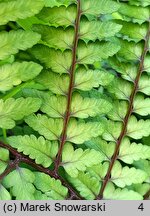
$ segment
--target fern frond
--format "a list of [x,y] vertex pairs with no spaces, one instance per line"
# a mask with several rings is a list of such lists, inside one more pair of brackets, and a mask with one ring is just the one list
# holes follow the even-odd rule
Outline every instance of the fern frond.
[[[147,7],[147,1],[132,1],[132,0],[125,3],[120,3],[119,13],[120,13],[122,20],[116,22],[123,25],[122,29],[118,35],[121,47],[116,56],[108,60],[109,69],[113,70],[115,75],[116,75],[114,81],[106,88],[111,94],[114,99],[112,112],[108,113],[109,122],[106,126],[102,138],[110,144],[112,149],[115,144],[115,149],[108,159],[111,157],[107,171],[106,171],[98,197],[99,199],[106,198],[107,194],[111,198],[107,192],[109,187],[113,188],[114,192],[114,196],[118,193],[121,199],[122,194],[126,196],[126,193],[130,193],[130,189],[139,193],[137,197],[132,191],[131,196],[135,199],[141,199],[142,192],[140,193],[140,190],[134,189],[135,184],[141,185],[141,192],[142,190],[142,185],[146,183],[149,175],[147,171],[150,157],[149,147],[143,142],[144,138],[150,136],[150,121],[148,116],[150,111],[149,106],[149,59],[150,26],[149,17],[150,12],[149,5]],[[108,157],[110,152],[107,149],[107,144],[102,140],[97,139],[87,143],[90,148],[93,146],[103,153]],[[116,185],[117,189],[115,192],[114,185],[110,181]],[[118,159],[124,162],[122,165],[118,160]],[[125,188],[120,191],[120,187]],[[123,200],[128,198],[122,197]],[[131,187],[127,187],[127,185],[131,185]],[[147,190],[150,188],[146,186]]]
[[[0,142],[0,178],[1,182],[0,189],[0,199],[39,199],[43,200],[78,199],[103,199],[140,200],[144,199],[150,187],[150,174],[149,170],[150,150],[149,138],[150,134],[150,121],[149,117],[150,111],[150,83],[149,79],[150,67],[150,24],[149,17],[150,13],[149,0],[131,0],[122,2],[111,0],[38,0],[36,6],[30,7],[36,2],[28,0],[22,13],[24,0],[3,1],[0,5],[6,6],[6,13],[3,14],[3,18],[0,35],[0,73],[0,127],[0,139],[7,143]],[[9,151],[15,159],[10,164]],[[16,10],[13,15],[11,11],[13,4]],[[24,164],[29,165],[27,170]],[[9,26],[10,31],[6,32]]]

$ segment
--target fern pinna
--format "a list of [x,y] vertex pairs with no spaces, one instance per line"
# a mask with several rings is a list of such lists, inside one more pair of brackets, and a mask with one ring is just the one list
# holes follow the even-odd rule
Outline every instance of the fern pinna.
[[[40,0],[36,1],[26,0],[7,0],[0,2],[0,20],[1,28],[0,39],[1,43],[0,82],[0,125],[1,129],[0,154],[0,199],[111,199],[143,199],[143,196],[148,197],[149,191],[149,168],[150,148],[147,143],[149,134],[148,105],[148,70],[143,72],[144,63],[148,64],[148,49],[149,32],[147,24],[149,17],[149,3],[145,1],[131,1],[125,3],[109,0],[53,0]],[[145,45],[143,46],[144,37],[138,38],[137,34],[132,33],[132,27],[146,33]],[[132,50],[136,46],[141,58],[139,68],[137,58],[133,57]],[[136,14],[137,10],[144,10],[146,15],[133,18],[133,14]],[[140,81],[144,94],[138,92]],[[136,114],[132,117],[133,109]],[[132,133],[132,128],[137,129]],[[116,21],[114,17],[120,17]],[[116,33],[119,39],[115,38]],[[127,69],[131,74],[126,73]]]

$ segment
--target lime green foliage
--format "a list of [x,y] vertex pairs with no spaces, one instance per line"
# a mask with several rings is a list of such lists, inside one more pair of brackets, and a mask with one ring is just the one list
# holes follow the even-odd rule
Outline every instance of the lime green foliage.
[[78,175],[78,178],[71,178],[69,175],[68,178],[69,182],[78,190],[81,196],[88,200],[91,200],[95,198],[95,195],[98,195],[98,192],[100,188],[100,183],[96,178],[92,177],[87,173],[80,172]]
[[81,199],[92,200],[96,199],[127,200],[142,200],[150,188],[150,122],[149,118],[150,110],[150,83],[149,78],[150,70],[149,37],[148,30],[150,6],[149,0],[131,0],[127,1],[105,0],[7,0],[0,0],[0,200],[9,200],[13,199],[22,200],[48,200]]
[[[135,184],[140,183],[141,183],[146,180],[147,176],[146,173],[141,170],[136,169],[134,168],[130,168],[126,167],[122,168],[120,163],[117,160],[116,163],[115,163],[111,173],[112,182],[113,182],[118,186],[122,188],[123,188],[127,185]],[[130,179],[129,177],[130,175]]]
[[0,200],[11,200],[11,196],[9,192],[7,191],[5,187],[2,186],[4,185],[0,185]]
[[144,136],[148,136],[150,133],[150,121],[148,120],[142,120],[136,121],[138,120],[134,117],[136,116],[131,116],[131,119],[130,117],[129,122],[127,130],[127,135],[132,138],[137,139],[139,139],[143,137]]
[[10,90],[13,86],[16,86],[22,83],[23,82],[27,81],[34,78],[35,77],[41,72],[42,68],[40,65],[33,62],[26,62],[18,63],[20,62],[15,62],[12,64],[7,64],[0,67],[0,90],[2,91],[6,91]]
[[149,0],[136,0],[138,1],[133,0],[129,0],[129,1],[131,5],[135,5],[140,6],[140,5],[145,7],[146,6],[150,5],[149,4]]
[[61,200],[66,198],[68,193],[68,192],[67,188],[63,186],[59,180],[56,180],[43,173],[35,172],[35,179],[34,183],[37,189],[37,191],[35,191],[35,195],[36,199],[43,200]]
[[49,118],[45,115],[38,114],[37,116],[35,115],[30,116],[26,118],[26,123],[35,130],[39,132],[39,134],[43,135],[46,139],[51,140],[56,140],[60,137],[63,126],[63,121],[60,119],[55,119]]
[[23,152],[26,155],[30,155],[28,156],[32,159],[35,159],[36,163],[39,164],[43,165],[45,167],[49,167],[52,163],[56,155],[58,150],[58,146],[57,142],[52,142],[45,140],[42,136],[37,139],[34,135],[29,136],[25,135],[25,136],[8,137],[8,141],[12,147],[16,148],[19,152]]
[[[120,9],[119,7],[119,11],[123,17],[124,20],[127,21],[132,21],[136,23],[142,24],[143,23],[149,19],[149,8],[147,7],[143,8],[145,7],[140,7],[140,3],[139,6],[139,7],[133,5],[122,3]],[[135,2],[137,2],[136,0]]]
[[[70,141],[77,144],[81,144],[85,141],[89,140],[91,137],[95,137],[102,134],[103,130],[103,126],[102,123],[98,122],[91,122],[87,123],[83,122],[78,122],[74,119],[72,119],[69,123],[67,133],[67,141]],[[37,116],[35,115],[30,116],[26,118],[26,123],[35,130],[37,131],[47,139],[50,140],[58,140],[61,134],[63,126],[63,120],[61,119],[56,119],[48,118],[47,116],[38,114]]]
[[[63,166],[68,174],[72,177],[77,177],[78,175],[78,170],[83,171],[87,170],[86,169],[86,167],[89,167],[102,161],[103,157],[100,153],[92,149],[92,150],[87,149],[84,151],[80,148],[74,151],[73,146],[70,144],[66,144],[64,147],[63,153],[62,156],[62,162]],[[88,159],[91,158],[90,160]]]
[[25,0],[27,1],[21,0],[14,0],[16,1],[4,2],[0,3],[0,25],[4,25],[5,24],[9,21],[15,21],[19,19],[24,19],[31,16],[36,14],[41,10],[44,5],[44,4],[43,0]]
[[104,198],[109,200],[113,200],[111,199],[116,200],[142,200],[143,198],[140,194],[132,190],[126,189],[128,188],[121,189],[119,188],[115,189],[114,185],[112,183],[108,183],[108,184],[105,190],[104,194]]
[[17,168],[17,169],[13,171],[9,174],[6,177],[3,182],[4,186],[7,188],[11,188],[12,190],[12,195],[16,197],[16,199],[34,199],[33,192],[34,194],[35,189],[33,185],[33,184],[35,177],[33,173],[29,170],[25,168]]
[[0,173],[1,175],[6,168],[9,161],[9,151],[5,149],[1,148],[0,149]]
[[[113,76],[112,74],[108,74],[106,71],[100,70],[90,70],[86,71],[84,68],[80,68],[76,71],[75,78],[75,83],[74,88],[79,90],[88,91],[92,89],[94,87],[99,87],[99,85],[106,86],[113,80]],[[53,71],[48,70],[44,70],[37,78],[36,80],[41,84],[45,86],[46,89],[48,89],[54,93],[60,95],[65,95],[67,92],[69,84],[69,77],[65,74],[60,75],[52,72]]]
[[128,164],[132,164],[134,162],[132,161],[137,161],[141,159],[146,159],[150,157],[150,147],[146,145],[143,145],[139,143],[140,144],[133,143],[135,142],[131,143],[130,144],[130,140],[126,138],[125,138],[122,143],[121,148],[120,146],[119,159],[121,160]]
[[26,49],[31,47],[35,44],[40,40],[40,35],[36,33],[29,31],[18,30],[16,31],[13,30],[9,32],[0,32],[0,60],[4,60],[4,59],[9,57],[10,55],[15,54],[20,50],[26,50]]
[[[150,148],[144,141],[150,134],[150,121],[149,117],[150,111],[150,103],[149,98],[150,94],[149,89],[150,84],[149,79],[149,44],[150,40],[149,27],[150,2],[146,0],[145,1],[135,0],[129,0],[128,2],[120,3],[119,13],[120,17],[115,23],[122,25],[122,28],[118,34],[119,41],[121,45],[121,49],[117,53],[116,57],[109,58],[108,62],[110,73],[114,72],[116,75],[114,79],[107,88],[113,99],[113,110],[107,115],[109,119],[101,139],[96,139],[92,140],[86,144],[89,148],[99,149],[108,159],[112,158],[109,166],[109,170],[105,171],[105,176],[107,173],[107,180],[105,180],[106,186],[100,195],[103,195],[104,198],[115,199],[130,199],[129,194],[135,199],[142,199],[139,197],[147,192],[150,187],[147,183],[149,180],[149,170]],[[109,193],[114,193],[112,198]],[[115,149],[114,154],[112,151],[113,147]],[[99,167],[99,173],[101,168],[103,167]],[[90,171],[93,177],[93,172]],[[107,141],[107,144],[103,141]],[[108,145],[110,146],[108,151]],[[120,188],[125,188],[121,190]]]
[[0,127],[7,129],[10,129],[14,127],[15,125],[15,120],[19,120],[23,118],[23,117],[28,115],[34,112],[36,112],[39,108],[41,103],[40,99],[34,98],[29,98],[23,99],[25,98],[19,98],[15,100],[16,99],[10,98],[5,101],[5,102],[2,100],[0,100]]

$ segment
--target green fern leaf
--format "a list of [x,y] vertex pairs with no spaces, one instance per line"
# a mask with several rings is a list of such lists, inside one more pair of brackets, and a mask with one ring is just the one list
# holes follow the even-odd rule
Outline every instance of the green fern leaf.
[[[87,98],[89,97],[84,98],[80,96],[82,95],[75,93],[72,98],[71,111],[71,116],[77,117],[80,118],[88,118],[90,115],[91,117],[109,112],[111,109],[111,104],[107,101],[103,99],[99,99],[99,100],[92,98]],[[67,100],[66,97],[62,96],[48,96],[44,98],[44,100],[43,104],[41,108],[42,112],[43,112],[47,114],[51,117],[58,118],[62,118],[64,117],[67,104]]]
[[13,30],[9,32],[0,32],[0,60],[2,60],[9,57],[11,54],[15,54],[20,50],[26,50],[26,49],[31,47],[35,44],[40,40],[40,35],[36,33],[29,31],[18,30],[16,31]]
[[26,136],[14,136],[10,137],[7,139],[9,144],[14,148],[16,148],[19,152],[23,152],[26,155],[30,155],[28,156],[32,159],[35,159],[36,163],[39,164],[43,165],[45,167],[49,167],[52,163],[55,158],[56,155],[58,150],[58,144],[55,142],[51,143],[51,142],[46,140],[42,137],[39,137],[38,139],[33,135],[29,136],[25,135]]
[[73,27],[76,16],[76,7],[73,5],[72,5],[68,7],[62,6],[58,7],[57,10],[53,7],[54,8],[43,8],[42,11],[36,16],[41,20],[45,22],[45,23],[55,27],[62,26],[66,27],[72,25]]
[[[75,77],[75,81],[74,88],[77,89],[85,91],[89,91],[90,90],[94,87],[99,87],[99,85],[106,86],[110,83],[111,83],[114,77],[112,74],[110,74],[103,70],[89,70],[87,71],[83,68],[79,68],[76,72]],[[36,79],[36,81],[43,85],[54,93],[57,94],[62,95],[66,95],[69,85],[69,76],[68,76],[65,74],[61,75],[61,76],[54,73],[50,71],[43,71]]]
[[101,39],[106,39],[113,36],[117,33],[118,33],[122,26],[113,22],[109,21],[102,22],[98,21],[93,21],[89,22],[85,19],[86,20],[81,20],[80,29],[80,33],[79,31],[80,37],[80,39],[84,40],[86,43],[90,41],[90,40],[95,41],[96,39],[103,40]]
[[61,51],[57,50],[57,51],[46,46],[42,45],[35,45],[30,51],[32,55],[42,63],[44,63],[47,68],[51,68],[53,72],[60,73],[60,74],[64,73],[68,73],[72,62],[72,55],[71,51],[66,51],[62,53]]
[[29,169],[23,168],[18,167],[18,168],[10,173],[4,178],[3,183],[6,188],[12,188],[12,195],[16,197],[16,199],[20,200],[24,200],[28,199],[33,200],[34,198],[33,194],[34,194],[35,189],[33,185],[35,178],[34,174]]
[[24,18],[32,16],[36,14],[41,10],[44,5],[44,4],[43,0],[25,0],[27,1],[21,0],[14,0],[16,1],[4,2],[0,3],[0,25],[4,25],[5,24],[9,21],[15,21],[19,19],[24,19]]
[[41,104],[41,100],[37,98],[29,98],[23,99],[25,98],[19,98],[15,100],[16,99],[10,98],[5,101],[1,100],[0,101],[0,127],[7,129],[10,129],[14,127],[15,125],[15,120],[20,120],[24,117],[29,115],[34,112],[35,112],[39,109]]
[[22,80],[24,82],[28,80],[32,79],[38,75],[41,71],[42,70],[42,66],[33,62],[24,62],[20,63],[16,62],[12,64],[7,64],[0,67],[0,91],[5,91],[9,90],[14,86],[21,84]]
[[31,31],[33,27],[33,25],[42,24],[46,24],[41,20],[39,19],[35,16],[31,16],[33,17],[29,17],[25,19],[19,19],[17,22],[17,24],[25,30],[25,31],[29,31],[30,30]]
[[109,92],[114,94],[114,95],[117,99],[126,100],[128,101],[130,97],[132,90],[132,83],[128,82],[126,82],[126,81],[122,79],[117,78],[108,86],[108,90]]
[[11,196],[9,192],[7,191],[5,187],[4,188],[2,184],[0,184],[0,200],[11,200]]
[[113,56],[120,48],[121,47],[117,44],[110,42],[100,42],[102,43],[94,42],[96,43],[91,43],[87,46],[84,44],[82,44],[79,46],[77,56],[78,54],[78,60],[77,60],[79,64],[92,64],[97,61],[100,61],[102,59],[106,59],[110,56]]
[[116,141],[118,138],[120,134],[122,127],[122,126],[121,122],[114,122],[109,120],[109,122],[108,120],[103,134],[102,135],[103,138],[108,141]]
[[104,129],[104,124],[101,122],[89,122],[85,123],[84,121],[78,122],[74,119],[73,119],[69,122],[68,126],[67,135],[67,141],[68,141],[72,142],[76,144],[81,144],[86,141],[90,140],[92,137],[96,137],[102,134]]
[[39,132],[39,134],[43,135],[46,139],[51,140],[58,140],[61,134],[61,133],[63,126],[63,121],[60,119],[56,119],[48,118],[48,117],[44,115],[39,114],[37,115],[32,115],[28,116],[25,120],[27,124],[35,130]]
[[145,58],[144,61],[144,71],[146,71],[149,75],[150,71],[150,57],[149,53],[148,53]]
[[107,173],[109,167],[109,163],[108,162],[104,162],[102,165],[100,162],[100,164],[92,166],[93,167],[87,168],[88,173],[93,177],[97,178],[98,180],[103,181]]
[[[45,195],[45,199],[46,197],[50,200],[61,200],[66,198],[68,193],[68,191],[66,187],[62,186],[61,182],[59,181],[61,180],[56,180],[43,173],[35,172],[35,177],[34,184],[36,187],[36,188],[42,192],[42,195],[40,196]],[[42,185],[41,183],[42,181]]]
[[90,116],[92,117],[94,116],[108,113],[111,109],[112,108],[111,104],[107,101],[103,99],[97,99],[85,97],[86,98],[81,97],[80,94],[74,94],[72,99],[71,110],[72,116],[74,116],[80,118],[86,118]]
[[145,74],[143,74],[139,82],[139,91],[149,96],[150,94],[150,77]]
[[149,159],[150,157],[150,147],[145,145],[133,143],[130,144],[130,140],[127,138],[125,138],[122,143],[121,147],[120,148],[119,155],[119,159],[128,164],[132,164],[135,161],[137,161],[141,159]]
[[[119,6],[120,5],[116,2],[109,0],[101,0],[103,1],[95,0],[94,2],[90,0],[82,0],[81,5],[82,10],[85,15],[92,15],[97,16],[101,14],[106,14],[113,13],[113,12],[118,10]],[[110,6],[111,4],[111,8]]]
[[77,175],[79,176],[76,178],[67,177],[69,181],[79,192],[81,196],[88,200],[92,200],[95,199],[96,195],[98,195],[98,192],[100,188],[100,183],[96,178],[92,177],[87,173],[86,174],[81,172]]
[[108,73],[104,70],[91,70],[85,71],[84,69],[80,68],[76,71],[75,78],[75,88],[80,90],[87,91],[91,90],[94,87],[99,87],[99,85],[106,86],[110,84],[113,81],[114,77],[113,75]]
[[3,148],[0,148],[0,174],[2,174],[6,168],[9,160],[9,151]]
[[128,4],[122,3],[120,9],[119,7],[119,11],[122,15],[124,19],[124,20],[129,21],[133,20],[131,21],[141,24],[146,21],[149,20],[149,9],[148,7],[144,8],[130,5]]
[[47,7],[49,7],[60,6],[60,3],[56,0],[44,0],[46,8]]
[[[122,167],[119,161],[116,161],[111,172],[111,181],[117,185],[118,186],[122,188],[123,188],[127,185],[135,184],[140,183],[142,183],[145,179],[146,181],[147,175],[144,171],[143,171],[139,169],[136,169],[132,167],[133,168],[126,167],[128,166]],[[130,175],[130,179],[129,177]]]
[[[120,73],[122,78],[131,82],[133,82],[135,80],[137,72],[137,65],[132,64],[125,62],[127,63],[121,62],[117,59],[116,58],[112,58],[108,60],[110,65],[111,65],[112,68]],[[124,59],[123,60],[124,62]]]
[[61,75],[51,72],[53,71],[47,70],[45,70],[40,73],[40,74],[36,79],[37,82],[41,84],[45,87],[51,91],[55,94],[62,95],[66,95],[67,91],[69,87],[69,76],[67,74],[63,74]]
[[[113,72],[116,78],[106,87],[111,94],[113,101],[113,108],[111,112],[107,114],[110,124],[107,125],[102,136],[104,140],[111,141],[109,145],[113,146],[112,143],[116,145],[113,155],[111,157],[108,169],[99,196],[100,197],[111,199],[129,199],[129,195],[134,199],[142,199],[148,191],[147,185],[142,188],[143,182],[149,183],[149,159],[150,155],[149,150],[149,136],[150,132],[149,109],[149,70],[150,66],[149,61],[149,7],[142,7],[143,5],[147,5],[147,1],[130,0],[126,2],[120,2],[119,14],[114,14],[112,15],[118,19],[115,23],[124,25],[118,35],[121,48],[118,52],[117,55],[107,61],[108,65],[106,66],[111,73]],[[139,191],[133,188],[135,184],[142,187]],[[103,146],[98,140],[94,146]],[[109,183],[110,181],[114,182],[115,186]],[[134,192],[138,192],[141,198]],[[123,163],[116,160],[118,159],[124,162]],[[143,137],[147,137],[145,142]],[[125,188],[121,190],[117,187]],[[125,187],[130,184],[130,187]],[[104,147],[104,154],[106,152]],[[109,192],[109,187],[111,188]]]
[[131,116],[129,120],[129,123],[127,129],[127,136],[131,137],[135,139],[139,139],[143,137],[144,136],[149,136],[150,134],[150,121],[149,119],[144,121],[143,119],[142,119],[138,121],[137,120],[135,116]]
[[147,177],[148,176],[146,180],[144,181],[150,184],[150,168],[149,170],[150,165],[150,161],[148,160],[138,160],[140,161],[136,161],[135,160],[134,165],[137,169],[141,169],[142,170],[146,173],[147,173]]
[[108,183],[104,192],[104,199],[113,200],[143,200],[143,197],[138,193],[132,190],[128,190],[127,188],[121,189],[119,188],[115,189],[114,185],[112,183]]
[[120,40],[121,48],[118,53],[119,57],[120,57],[125,61],[136,61],[140,60],[141,55],[143,48],[142,44],[140,43],[135,44],[134,42],[130,42],[122,40]]
[[85,142],[85,144],[88,148],[95,149],[95,150],[100,152],[105,157],[104,160],[109,160],[112,156],[114,152],[115,148],[115,143],[113,142],[108,143],[104,140],[103,140],[99,137],[95,138],[94,138],[89,141]]
[[131,5],[135,5],[140,6],[140,5],[144,7],[148,6],[149,4],[149,0],[136,0],[138,1],[133,0],[129,0],[129,1]]
[[60,27],[60,28],[51,27],[44,25],[33,25],[32,29],[36,32],[40,34],[41,34],[41,38],[43,42],[44,43],[50,47],[54,47],[53,48],[65,50],[66,49],[71,49],[73,43],[74,37],[74,30],[70,28],[65,30],[64,29]]
[[[5,147],[5,141],[14,149],[9,160],[9,151],[0,148],[0,170],[1,176],[0,193],[0,199],[30,199],[41,200],[82,199],[102,199],[141,200],[145,198],[149,189],[150,177],[150,156],[149,143],[150,139],[149,102],[150,88],[149,75],[150,71],[149,36],[149,0],[130,0],[126,1],[100,0],[37,0],[37,6],[35,0],[26,0],[26,6],[23,0],[0,0],[0,4],[7,10],[0,9],[0,25],[2,20],[0,39],[0,92],[0,133],[1,147]],[[32,172],[31,159],[34,168],[38,168],[36,172]],[[18,167],[16,155],[21,155]],[[26,155],[26,161],[21,160],[23,154]],[[5,176],[5,171],[7,167],[10,172]],[[29,163],[30,169],[25,168]],[[12,162],[14,167],[10,170]]]
[[144,100],[144,97],[140,95],[137,95],[137,96],[134,101],[134,112],[142,116],[146,116],[150,114],[150,98],[145,98]]
[[43,103],[41,107],[41,111],[45,113],[49,116],[55,118],[62,118],[64,117],[67,103],[67,98],[63,96],[46,95],[44,98]]
[[116,100],[114,101],[113,102],[114,106],[113,107],[111,110],[112,111],[108,113],[108,115],[111,120],[118,121],[122,121],[125,117],[127,113],[128,105],[127,101],[120,101],[120,102]]
[[127,39],[129,41],[133,41],[137,43],[138,42],[145,38],[145,37],[147,33],[147,25],[145,23],[141,25],[129,22],[121,21],[118,22],[118,23],[123,25],[122,29],[121,30],[118,34],[119,35],[124,39]]
[[93,149],[91,150],[88,149],[84,151],[80,148],[74,151],[74,149],[72,145],[70,144],[65,144],[62,155],[62,165],[68,174],[72,177],[77,177],[80,170],[81,171],[85,171],[87,166],[88,167],[89,167],[93,165],[97,164],[103,160],[103,156],[98,152],[97,152],[94,150]]
[[142,183],[144,184],[134,184],[128,187],[128,188],[137,192],[143,196],[150,190],[150,185],[146,183]]

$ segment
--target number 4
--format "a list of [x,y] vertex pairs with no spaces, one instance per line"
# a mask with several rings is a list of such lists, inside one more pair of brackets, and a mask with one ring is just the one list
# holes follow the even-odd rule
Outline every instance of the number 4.
[[144,209],[143,203],[141,203],[138,208],[139,210],[143,211]]

